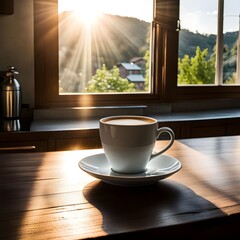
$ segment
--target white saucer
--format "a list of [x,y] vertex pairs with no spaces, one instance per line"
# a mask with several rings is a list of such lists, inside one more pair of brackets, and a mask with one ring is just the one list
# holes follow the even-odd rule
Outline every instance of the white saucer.
[[166,178],[180,170],[182,166],[180,161],[175,158],[163,154],[155,158],[148,163],[147,169],[144,173],[134,174],[122,174],[114,172],[111,169],[104,153],[99,154],[91,155],[80,160],[78,165],[82,170],[86,172],[90,175],[103,181],[110,184],[124,186],[136,186],[149,185],[155,183],[159,180]]

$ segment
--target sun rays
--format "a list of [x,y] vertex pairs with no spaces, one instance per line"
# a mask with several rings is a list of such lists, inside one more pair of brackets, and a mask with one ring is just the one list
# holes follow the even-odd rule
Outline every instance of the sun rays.
[[[58,0],[59,24],[59,86],[60,94],[69,93],[73,94],[86,93],[86,89],[88,82],[96,72],[100,68],[105,64],[109,70],[121,62],[130,61],[131,58],[139,55],[139,48],[145,44],[137,40],[142,39],[145,33],[139,33],[139,29],[132,27],[135,17],[122,17],[127,15],[126,4],[122,5],[119,1],[97,0],[90,0],[86,1],[80,0]],[[140,4],[135,3],[136,11]],[[149,22],[144,28],[150,26]],[[122,14],[117,15],[117,10]],[[130,0],[131,4],[136,0]],[[129,18],[127,25],[126,18]]]

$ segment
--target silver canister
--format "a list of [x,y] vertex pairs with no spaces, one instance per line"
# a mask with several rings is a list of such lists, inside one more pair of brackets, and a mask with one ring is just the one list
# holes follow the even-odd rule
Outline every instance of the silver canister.
[[19,74],[17,70],[14,67],[10,66],[7,71],[3,72],[1,72],[0,87],[0,111],[1,127],[1,131],[19,131],[20,129],[20,125],[21,103],[21,87],[19,83],[15,77],[15,75]]

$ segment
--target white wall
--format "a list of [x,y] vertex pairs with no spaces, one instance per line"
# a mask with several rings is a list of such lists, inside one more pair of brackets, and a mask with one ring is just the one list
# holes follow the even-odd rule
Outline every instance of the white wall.
[[31,107],[34,107],[34,54],[33,31],[33,0],[14,0],[14,15],[0,15],[0,71],[6,70],[8,66],[12,65],[19,71],[19,75],[16,76],[16,79],[20,82],[22,90],[22,96],[23,94],[22,102],[26,104],[30,104]]

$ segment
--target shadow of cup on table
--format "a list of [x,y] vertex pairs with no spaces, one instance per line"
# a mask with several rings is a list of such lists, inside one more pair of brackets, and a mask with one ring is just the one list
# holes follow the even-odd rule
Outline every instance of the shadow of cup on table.
[[[170,180],[164,180],[148,186],[134,187],[123,187],[115,186],[99,181],[92,182],[85,186],[83,193],[85,198],[102,213],[102,230],[111,235],[116,232],[123,233],[132,229],[132,231],[136,231],[136,229],[154,229],[155,227],[172,225],[176,224],[180,224],[188,221],[191,214],[192,216],[192,220],[202,218],[198,214],[205,210],[213,209],[219,211],[216,206],[207,200],[197,195],[190,189],[185,186]],[[209,213],[205,211],[202,217],[206,218]]]

